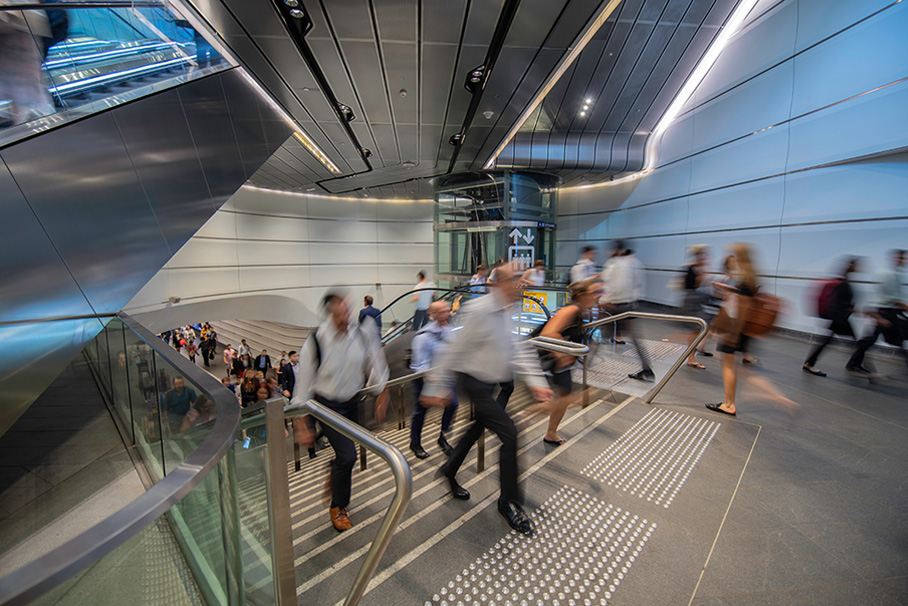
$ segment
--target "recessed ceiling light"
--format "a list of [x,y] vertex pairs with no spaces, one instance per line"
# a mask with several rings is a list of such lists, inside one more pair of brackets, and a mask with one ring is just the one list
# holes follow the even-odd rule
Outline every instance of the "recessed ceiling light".
[[583,110],[587,110],[589,109],[589,105],[587,104],[586,103],[583,107]]
[[580,116],[584,117],[586,116],[586,112],[585,111],[581,111],[580,114]]
[[589,98],[588,98],[584,100],[586,104],[591,104],[592,102],[593,101]]

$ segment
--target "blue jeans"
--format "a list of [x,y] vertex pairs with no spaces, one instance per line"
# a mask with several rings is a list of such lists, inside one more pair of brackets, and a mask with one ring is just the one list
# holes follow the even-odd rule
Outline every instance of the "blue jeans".
[[[418,378],[413,381],[414,387],[414,408],[411,420],[411,425],[410,440],[411,446],[421,446],[421,436],[427,408],[421,405],[419,400],[423,386],[423,378]],[[441,435],[447,432],[450,428],[458,405],[457,396],[455,391],[452,401],[444,410],[441,425]]]

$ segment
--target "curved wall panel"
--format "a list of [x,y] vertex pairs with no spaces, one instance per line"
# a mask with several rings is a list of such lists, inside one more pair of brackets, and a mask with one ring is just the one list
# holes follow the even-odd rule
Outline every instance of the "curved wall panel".
[[[126,306],[126,311],[150,327],[162,330],[184,323],[205,320],[268,320],[310,327],[318,323],[318,301],[328,287],[344,287],[354,296],[358,305],[362,295],[371,294],[379,307],[413,287],[418,270],[431,271],[433,264],[432,223],[432,200],[400,201],[335,198],[266,190],[247,186],[238,191]],[[175,306],[167,302],[171,295],[182,298]]]
[[658,168],[637,181],[595,188],[565,188],[560,194],[558,267],[568,270],[582,245],[592,243],[605,247],[611,239],[629,239],[647,268],[647,299],[677,305],[679,296],[665,285],[685,261],[685,246],[706,242],[713,247],[713,266],[717,270],[724,245],[743,240],[755,244],[764,285],[790,302],[784,326],[814,332],[821,324],[809,315],[809,301],[818,280],[836,269],[843,254],[867,256],[866,273],[857,277],[860,302],[868,303],[873,292],[873,272],[885,263],[887,249],[908,247],[908,115],[907,4],[889,1],[827,3],[822,0],[761,1],[742,30],[729,43],[682,113],[658,141]]

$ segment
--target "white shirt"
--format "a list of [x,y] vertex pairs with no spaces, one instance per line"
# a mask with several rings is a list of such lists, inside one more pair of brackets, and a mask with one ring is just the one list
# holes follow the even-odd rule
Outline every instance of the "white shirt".
[[417,284],[414,288],[414,290],[424,291],[417,293],[416,310],[427,310],[433,301],[434,291],[425,289],[434,289],[436,285],[432,282],[426,281]]
[[442,326],[434,321],[428,324],[415,335],[411,343],[411,356],[410,369],[414,372],[428,370],[431,366],[433,361],[443,354],[453,339],[453,333],[449,324]]
[[642,298],[644,291],[643,265],[634,255],[624,255],[626,256],[613,257],[605,264],[602,274],[605,292],[603,299],[605,303],[616,304],[635,302]]
[[587,258],[580,258],[570,271],[570,282],[571,284],[594,277],[596,274],[596,267],[594,262]]
[[[378,338],[378,332],[371,318],[366,318],[361,325],[352,315],[346,333],[338,331],[330,318],[321,324],[313,335],[309,337],[301,349],[299,366],[291,404],[301,404],[316,394],[333,401],[344,402],[350,401],[364,385],[373,385],[372,393],[377,394],[384,390],[389,374],[387,363]],[[316,369],[315,348],[313,337],[317,337],[321,354],[321,363]]]
[[536,286],[543,286],[545,282],[545,270],[534,270],[529,273],[528,278],[529,283]]
[[241,356],[244,354],[248,354],[246,355],[252,354],[248,345],[241,344],[238,350],[239,355]]
[[428,397],[443,396],[448,389],[444,386],[450,382],[448,372],[463,373],[485,383],[499,383],[512,380],[515,372],[519,372],[530,386],[546,388],[547,383],[543,376],[536,353],[528,343],[513,332],[513,303],[508,302],[496,288],[490,295],[472,300],[461,308],[460,316],[462,327],[454,333],[454,341],[438,359],[437,366],[440,370],[427,376],[424,394]]

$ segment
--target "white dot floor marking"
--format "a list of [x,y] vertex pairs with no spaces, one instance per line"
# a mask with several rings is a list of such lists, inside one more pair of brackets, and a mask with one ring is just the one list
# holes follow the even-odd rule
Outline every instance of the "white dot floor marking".
[[530,516],[536,524],[536,533],[531,537],[512,531],[425,602],[425,606],[507,605],[522,606],[556,606],[605,605],[611,599],[656,529],[655,523],[568,486],[563,486]]
[[655,504],[668,508],[702,456],[721,424],[696,417],[662,409],[654,409],[641,419],[606,450],[584,468],[582,474]]
[[[642,340],[642,346],[647,356],[652,360],[665,360],[669,358],[674,357],[683,351],[684,347],[678,344],[668,342],[652,341]],[[638,358],[638,353],[636,348],[630,342],[625,346],[631,348],[621,353],[622,356],[629,357]]]

